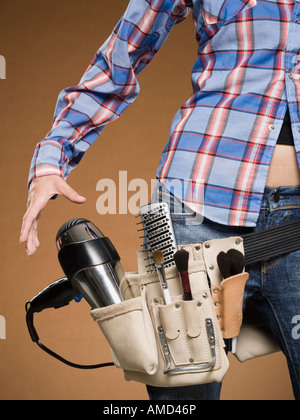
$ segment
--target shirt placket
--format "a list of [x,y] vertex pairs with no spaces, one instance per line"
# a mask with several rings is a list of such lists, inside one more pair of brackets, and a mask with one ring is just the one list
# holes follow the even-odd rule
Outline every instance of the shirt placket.
[[[287,99],[289,104],[296,100],[297,102],[297,112],[295,113],[295,108],[290,107],[291,119],[293,128],[294,140],[297,154],[299,155],[300,151],[300,122],[299,118],[300,108],[300,41],[300,1],[296,0],[295,3],[292,15],[290,29],[287,46],[287,50],[289,53],[286,58],[286,85]],[[299,164],[300,166],[300,159]]]

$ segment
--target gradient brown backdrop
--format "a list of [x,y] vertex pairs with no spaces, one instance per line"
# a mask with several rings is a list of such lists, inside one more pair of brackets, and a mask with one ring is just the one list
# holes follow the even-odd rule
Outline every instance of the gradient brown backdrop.
[[[0,52],[7,60],[7,80],[0,80],[1,156],[1,263],[0,314],[6,318],[7,338],[0,341],[0,399],[81,399],[120,400],[148,399],[144,385],[124,381],[122,371],[113,367],[91,371],[76,370],[64,365],[47,355],[32,343],[26,330],[24,304],[49,283],[62,276],[54,241],[57,230],[67,220],[74,217],[84,217],[93,221],[113,241],[121,256],[125,271],[136,271],[136,251],[140,245],[133,215],[99,215],[96,210],[96,201],[100,194],[95,188],[99,179],[108,178],[118,181],[119,170],[128,171],[128,180],[141,177],[149,182],[154,176],[161,152],[168,137],[170,124],[176,111],[191,93],[190,72],[196,53],[191,17],[173,30],[169,39],[152,63],[139,77],[141,92],[137,100],[118,121],[106,128],[103,135],[86,155],[78,168],[68,177],[69,184],[88,199],[86,204],[77,206],[59,198],[49,204],[39,224],[39,237],[41,245],[36,255],[29,259],[19,241],[19,234],[27,197],[26,187],[29,165],[36,143],[42,139],[50,128],[58,93],[65,87],[77,84],[94,54],[106,39],[126,8],[127,0],[108,2],[101,0],[18,0],[14,1],[2,0],[0,8]],[[92,364],[111,360],[109,348],[98,327],[90,318],[88,305],[83,302],[56,311],[48,310],[37,316],[36,322],[42,342],[65,357],[78,363]],[[281,353],[242,364],[230,356],[231,368],[224,381],[222,399],[293,399],[286,363]]]

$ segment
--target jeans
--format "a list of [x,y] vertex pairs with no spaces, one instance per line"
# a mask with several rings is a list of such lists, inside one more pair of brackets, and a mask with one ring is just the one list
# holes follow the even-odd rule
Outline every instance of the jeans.
[[[272,331],[278,342],[282,351],[286,357],[295,398],[300,401],[300,250],[292,253],[246,266],[246,270],[250,276],[245,288],[244,304],[251,299]],[[182,209],[183,205],[174,198],[170,205],[170,195],[167,191],[156,188],[152,201],[167,201],[171,208],[173,225],[176,238],[178,244],[196,243],[218,238],[237,236],[300,219],[300,186],[282,187],[272,189],[266,188],[256,228],[234,227],[221,225],[195,215],[190,210]],[[150,400],[220,400],[221,384],[213,383],[208,384],[174,388],[162,388],[147,386]]]

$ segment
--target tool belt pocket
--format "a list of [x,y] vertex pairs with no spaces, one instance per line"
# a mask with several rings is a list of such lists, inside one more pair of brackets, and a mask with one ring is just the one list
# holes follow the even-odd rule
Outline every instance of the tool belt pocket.
[[106,307],[92,310],[91,315],[98,324],[111,347],[112,352],[115,365],[125,370],[133,371],[151,375],[156,372],[158,363],[157,358],[156,341],[149,313],[142,296],[140,296],[123,302]]
[[243,300],[245,285],[249,277],[249,274],[245,272],[228,278],[222,281],[220,286],[213,286],[212,295],[222,334],[225,339],[230,339],[239,335],[243,319]]
[[[124,328],[136,329],[135,336],[131,340],[131,347],[126,347],[122,343],[128,339],[126,331],[123,332],[123,336],[116,341],[111,341],[112,331],[107,332],[102,328],[120,365],[114,363],[123,369],[126,380],[132,380],[158,387],[172,387],[201,384],[222,380],[228,368],[229,363],[224,348],[224,343],[215,311],[207,278],[205,266],[202,260],[196,260],[190,264],[190,277],[194,299],[189,301],[183,299],[183,293],[181,281],[175,267],[166,268],[166,276],[171,297],[171,303],[165,304],[159,279],[156,272],[145,272],[139,263],[139,273],[126,273],[120,285],[121,292],[124,302],[140,302],[143,307],[143,322],[140,318],[138,325],[133,318]],[[138,368],[134,365],[123,362],[128,357],[127,353],[134,354],[133,358],[140,359],[149,358],[149,351],[152,358],[153,368],[147,370]],[[144,260],[145,255],[142,251],[139,261]],[[144,336],[149,337],[146,344]],[[143,364],[143,360],[139,360],[139,364]],[[144,327],[148,331],[142,331]]]
[[202,372],[211,370],[219,365],[219,358],[217,359],[216,348],[218,344],[216,341],[216,337],[213,320],[209,315],[205,315],[205,309],[203,310],[205,303],[198,300],[187,301],[177,300],[168,305],[161,305],[156,298],[153,300],[152,306],[156,327],[156,331],[162,354],[164,361],[164,366],[163,373],[167,375],[176,374],[183,374],[189,372]]

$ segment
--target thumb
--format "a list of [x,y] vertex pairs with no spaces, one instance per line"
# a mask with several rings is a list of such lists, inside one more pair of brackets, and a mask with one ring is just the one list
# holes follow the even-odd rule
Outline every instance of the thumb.
[[62,195],[69,200],[75,203],[81,204],[85,202],[86,200],[86,198],[82,196],[78,193],[66,183],[60,189],[60,194]]

